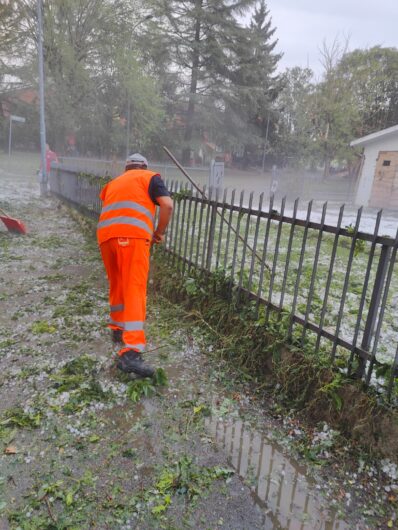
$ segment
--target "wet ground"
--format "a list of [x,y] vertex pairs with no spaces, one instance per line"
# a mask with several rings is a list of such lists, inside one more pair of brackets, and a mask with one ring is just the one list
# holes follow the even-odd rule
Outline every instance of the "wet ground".
[[0,206],[24,221],[28,229],[27,236],[16,236],[0,227],[0,530],[69,529],[230,529],[325,530],[395,528],[396,479],[379,485],[377,472],[338,477],[338,470],[327,469],[328,452],[333,435],[325,427],[315,434],[320,440],[317,456],[324,472],[319,474],[292,455],[288,440],[298,436],[302,427],[274,413],[268,415],[259,399],[244,382],[235,380],[227,365],[214,360],[204,331],[186,319],[183,311],[151,292],[147,330],[151,360],[160,369],[155,380],[139,382],[120,376],[114,366],[116,352],[106,328],[107,302],[104,273],[94,240],[87,235],[78,219],[55,200],[40,198],[31,165],[8,164],[3,158],[0,175]]

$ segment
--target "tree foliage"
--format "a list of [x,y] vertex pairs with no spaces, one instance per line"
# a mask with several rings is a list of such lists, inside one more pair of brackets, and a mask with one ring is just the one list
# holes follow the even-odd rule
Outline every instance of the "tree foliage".
[[[265,0],[84,0],[44,0],[44,45],[47,139],[59,151],[65,150],[68,136],[75,135],[80,153],[98,156],[124,156],[127,144],[133,150],[145,150],[149,156],[159,156],[163,144],[183,150],[185,162],[191,160],[193,152],[199,153],[208,148],[207,159],[214,156],[214,149],[244,154],[244,158],[261,163],[261,153],[267,153],[272,163],[322,167],[327,177],[333,164],[348,165],[356,155],[349,146],[352,139],[397,124],[398,120],[398,49],[378,46],[365,50],[348,51],[348,43],[337,41],[321,49],[323,73],[320,82],[315,82],[311,70],[295,67],[280,73],[279,64],[282,54],[277,52],[276,29]],[[25,146],[38,145],[37,0],[11,0],[0,4],[0,104],[4,111],[0,119],[6,144],[7,111],[27,117],[26,126],[16,127],[15,133]],[[21,98],[20,94],[27,89],[37,98]]]
[[242,115],[242,120],[256,126],[263,132],[267,116],[281,88],[281,78],[274,74],[278,63],[282,55],[273,52],[278,40],[272,40],[276,29],[272,27],[272,21],[269,17],[269,12],[264,1],[262,0],[256,8],[251,20],[249,28],[242,28],[240,38],[234,43],[233,47],[236,59],[236,63],[228,74],[228,78],[230,82],[231,102],[230,106],[238,114]]
[[[68,134],[76,135],[79,150],[109,156],[112,152],[121,153],[126,141],[126,109],[128,100],[134,99],[132,110],[133,123],[140,120],[142,125],[134,128],[134,135],[139,145],[145,145],[150,139],[152,133],[161,122],[162,108],[154,80],[146,74],[137,54],[132,52],[132,30],[137,16],[142,17],[140,6],[123,0],[56,0],[44,3],[43,15],[44,23],[44,52],[46,87],[46,108],[47,136],[51,144],[63,150]],[[38,87],[36,59],[37,25],[36,2],[31,0],[15,0],[8,26],[16,31],[13,47],[8,46],[8,50],[15,50],[15,56],[21,58],[18,44],[24,43],[26,51],[24,58],[25,70],[16,72],[25,86]]]
[[325,43],[321,52],[324,71],[322,80],[317,86],[310,103],[313,110],[313,137],[318,155],[324,167],[324,177],[328,176],[330,172],[332,161],[344,162],[349,157],[351,152],[349,144],[352,139],[358,117],[358,110],[354,104],[353,95],[348,86],[345,78],[339,74],[339,65],[343,58],[347,54],[348,42],[342,43],[336,40],[329,48]]
[[354,98],[354,103],[360,115],[360,122],[356,133],[360,136],[398,124],[398,50],[394,48],[384,48],[379,45],[366,50],[358,49],[346,54],[338,64],[338,75],[344,79]]
[[364,50],[348,51],[348,42],[343,43],[336,40],[330,46],[324,45],[321,51],[323,70],[322,79],[317,83],[312,82],[312,72],[296,68],[289,70],[285,73],[286,84],[278,99],[278,107],[280,111],[279,136],[276,148],[278,154],[285,160],[287,156],[291,157],[295,164],[323,167],[325,176],[329,175],[332,164],[349,167],[357,158],[357,153],[350,148],[350,142],[354,139],[397,124],[398,120],[398,50],[394,48],[383,48],[379,46]]
[[[247,131],[247,126],[261,119],[271,98],[270,80],[280,56],[272,53],[276,43],[271,41],[275,30],[271,28],[271,21],[267,20],[268,12],[264,1],[258,3],[253,0],[190,0],[183,2],[160,0],[153,0],[153,15],[159,23],[157,30],[162,36],[163,44],[170,52],[174,71],[180,82],[180,98],[179,105],[183,123],[184,159],[188,160],[193,146],[203,134],[211,136],[213,141],[226,143],[243,139]],[[257,8],[249,28],[242,27],[239,17],[257,4]],[[239,132],[233,138],[233,130]],[[235,124],[232,128],[225,126]]]
[[313,96],[315,86],[312,80],[313,76],[313,71],[307,68],[294,67],[286,70],[283,76],[283,88],[277,100],[278,118],[279,118],[278,125],[274,140],[274,154],[279,161],[284,164],[288,163],[298,166],[305,165],[311,161],[314,141],[314,120],[313,109],[311,103]]

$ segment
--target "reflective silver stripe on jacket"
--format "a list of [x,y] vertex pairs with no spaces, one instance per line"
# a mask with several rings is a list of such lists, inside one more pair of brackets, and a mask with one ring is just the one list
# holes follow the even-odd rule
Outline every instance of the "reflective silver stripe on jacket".
[[145,348],[145,344],[125,344],[124,347],[128,347],[136,350],[140,352],[142,352]]
[[124,329],[124,322],[120,322],[116,321],[115,320],[111,318],[110,321],[110,323],[117,326],[122,329]]
[[122,217],[117,217],[106,220],[100,221],[98,224],[98,229],[107,227],[116,224],[126,224],[136,226],[146,231],[152,236],[153,232],[152,228],[147,225],[144,221],[130,217],[124,216],[120,216]]
[[124,305],[122,304],[118,304],[120,305],[110,306],[110,312],[114,312],[121,311],[124,309]]
[[112,203],[102,208],[101,214],[106,212],[124,208],[132,209],[137,211],[147,216],[153,223],[154,217],[150,210],[140,204],[133,201],[120,201],[118,202]]
[[144,321],[128,321],[124,323],[124,330],[127,331],[138,331],[143,330]]

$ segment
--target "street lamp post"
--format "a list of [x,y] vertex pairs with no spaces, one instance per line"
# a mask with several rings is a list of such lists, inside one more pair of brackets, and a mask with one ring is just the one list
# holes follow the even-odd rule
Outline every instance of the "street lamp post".
[[[127,103],[126,124],[127,129],[126,132],[126,160],[129,155],[130,145],[130,138],[131,116],[131,101],[127,90],[127,95],[128,99]],[[131,32],[133,32],[141,23],[145,21],[153,18],[153,15],[149,14],[139,21],[132,27]],[[132,39],[130,39],[129,48],[129,52],[133,51],[132,50]]]
[[40,189],[41,196],[47,196],[47,186],[48,178],[46,164],[46,157],[45,153],[46,143],[45,117],[44,98],[44,78],[43,55],[43,35],[42,12],[42,0],[37,0],[38,31],[38,52],[39,74],[39,90],[40,112],[40,134],[41,156],[41,166]]

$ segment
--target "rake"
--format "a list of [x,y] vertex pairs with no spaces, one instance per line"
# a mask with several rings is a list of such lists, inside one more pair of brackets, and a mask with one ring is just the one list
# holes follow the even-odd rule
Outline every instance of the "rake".
[[[204,192],[196,183],[190,176],[183,167],[174,156],[167,147],[163,146],[163,148],[166,153],[174,163],[180,170],[193,186],[202,196],[203,198],[208,199]],[[217,213],[230,228],[251,253],[255,256],[260,263],[262,263],[262,258],[247,242],[235,229],[227,219],[225,218],[223,213],[220,213],[217,209]],[[265,267],[269,274],[271,270],[268,264],[264,263]]]
[[3,222],[8,230],[10,232],[22,234],[26,234],[27,231],[25,225],[20,220],[13,218],[0,208],[0,218]]

